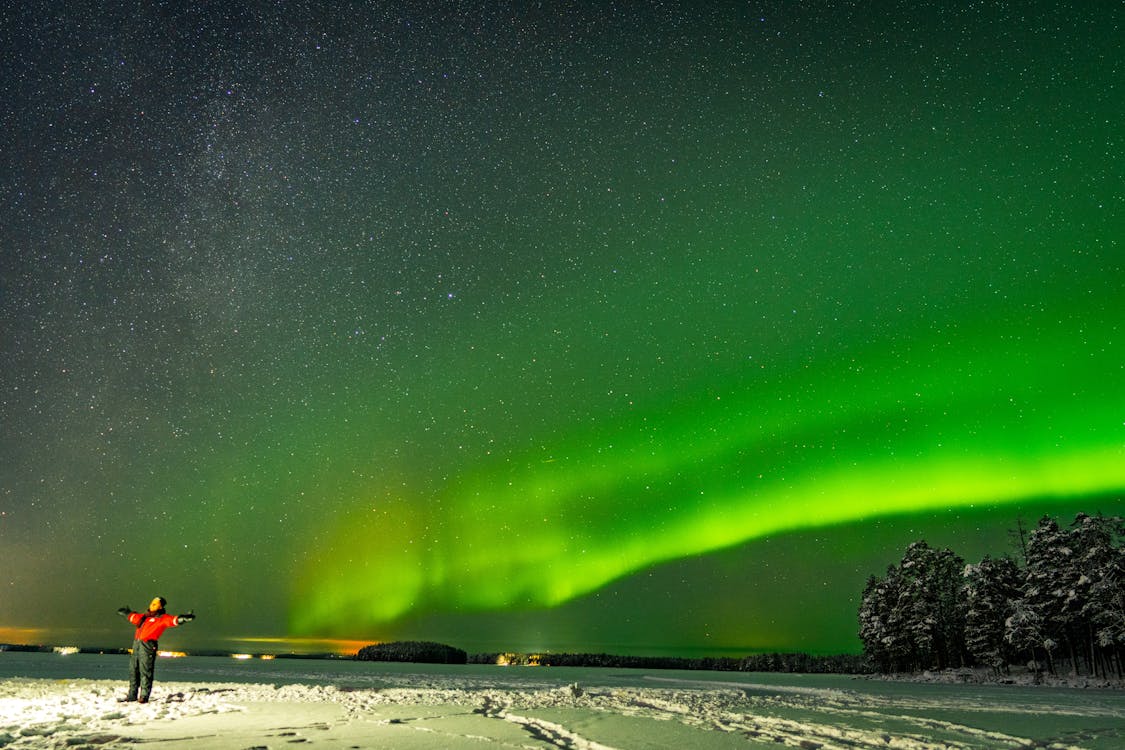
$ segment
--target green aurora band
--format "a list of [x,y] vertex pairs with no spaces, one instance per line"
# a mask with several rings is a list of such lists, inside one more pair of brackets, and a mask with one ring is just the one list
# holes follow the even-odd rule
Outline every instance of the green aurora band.
[[1063,316],[1037,312],[1017,328],[996,309],[977,316],[975,325],[960,324],[892,346],[842,352],[822,367],[795,367],[783,384],[733,383],[720,396],[695,394],[619,421],[558,438],[548,449],[465,469],[427,504],[406,496],[383,506],[382,520],[357,513],[331,532],[331,542],[310,553],[290,625],[295,633],[354,634],[357,623],[378,626],[416,613],[553,607],[660,562],[722,549],[768,535],[944,508],[997,506],[1050,497],[1077,498],[1125,490],[1125,389],[1121,389],[1125,352],[1112,289],[1089,293]]

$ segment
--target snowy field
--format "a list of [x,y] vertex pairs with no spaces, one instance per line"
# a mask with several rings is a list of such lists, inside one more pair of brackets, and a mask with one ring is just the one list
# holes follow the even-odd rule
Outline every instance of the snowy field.
[[117,703],[125,688],[127,656],[0,653],[0,748],[39,748],[278,748],[306,745],[327,748],[673,748],[930,748],[1125,748],[1125,691],[897,683],[828,676],[527,667],[396,665],[346,661],[276,660],[270,661],[204,657],[159,660],[153,701],[146,705]]

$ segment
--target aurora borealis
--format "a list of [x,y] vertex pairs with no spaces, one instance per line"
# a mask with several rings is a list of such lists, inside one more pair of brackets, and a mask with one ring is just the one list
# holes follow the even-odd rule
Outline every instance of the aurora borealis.
[[0,246],[0,571],[0,641],[124,642],[113,610],[160,595],[200,616],[180,644],[430,639],[471,650],[580,650],[677,653],[858,649],[854,611],[863,585],[920,536],[970,558],[1005,552],[1017,518],[1125,511],[1125,252],[1121,6],[1113,4],[829,4],[798,8],[785,3],[357,3],[329,10],[315,3],[173,4],[118,8],[33,1],[3,12],[13,74],[3,76]]

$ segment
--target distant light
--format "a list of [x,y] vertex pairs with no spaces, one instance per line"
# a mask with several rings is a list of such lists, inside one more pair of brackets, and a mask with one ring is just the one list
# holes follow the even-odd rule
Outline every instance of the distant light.
[[186,652],[178,651],[158,651],[157,654],[159,657],[168,658],[182,658],[188,655]]
[[80,651],[79,647],[71,646],[57,646],[53,648],[53,652],[60,655],[70,655],[79,653]]
[[249,660],[253,658],[253,655],[249,654],[240,653],[238,654],[231,654],[231,658],[239,660]]
[[262,660],[271,660],[275,659],[275,655],[273,654],[262,654],[259,658]]

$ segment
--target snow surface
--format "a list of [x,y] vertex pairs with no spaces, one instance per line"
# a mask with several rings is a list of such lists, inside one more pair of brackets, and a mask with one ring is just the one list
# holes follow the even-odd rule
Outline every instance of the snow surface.
[[119,656],[0,653],[0,748],[126,748],[151,743],[160,748],[278,748],[301,744],[338,748],[685,748],[795,747],[810,750],[842,748],[1125,748],[1125,693],[1118,691],[877,682],[846,677],[630,670],[427,666],[303,660],[247,661],[206,657],[160,660],[152,703],[117,703],[124,690],[127,661]]

